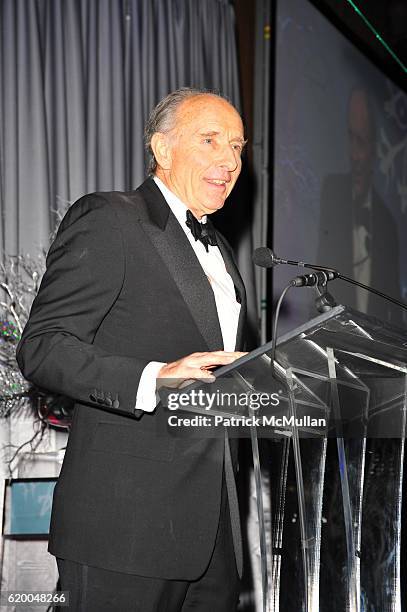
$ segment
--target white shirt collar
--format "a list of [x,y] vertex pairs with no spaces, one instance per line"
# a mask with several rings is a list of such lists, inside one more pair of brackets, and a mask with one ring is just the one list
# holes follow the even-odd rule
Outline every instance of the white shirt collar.
[[[372,206],[372,188],[370,187],[366,195],[362,204],[361,203],[361,208],[366,208],[370,210],[371,210]],[[352,199],[354,202],[355,197],[353,191],[352,192]]]
[[[152,178],[162,193],[168,205],[187,234],[190,231],[185,222],[186,220],[186,213],[188,208],[163,182],[163,181],[156,176]],[[206,215],[204,215],[199,222],[206,223]]]

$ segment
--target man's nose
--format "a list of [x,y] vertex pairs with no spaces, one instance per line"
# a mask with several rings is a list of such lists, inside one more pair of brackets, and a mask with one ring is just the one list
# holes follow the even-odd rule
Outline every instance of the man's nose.
[[224,167],[229,171],[234,171],[238,166],[240,157],[238,152],[229,145],[222,147],[222,154],[220,160],[220,165]]

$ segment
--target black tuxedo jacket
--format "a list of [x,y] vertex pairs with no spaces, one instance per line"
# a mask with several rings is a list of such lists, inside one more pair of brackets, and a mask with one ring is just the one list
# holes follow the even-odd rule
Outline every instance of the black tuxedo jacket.
[[[346,174],[329,175],[324,180],[321,193],[321,214],[317,263],[337,268],[341,273],[352,278],[354,277],[353,264],[353,214],[350,176]],[[371,237],[369,248],[371,255],[371,286],[397,299],[401,300],[400,293],[399,255],[397,227],[390,212],[375,190],[372,190]],[[368,293],[367,313],[396,324],[401,324],[401,309],[370,293]],[[329,286],[337,301],[356,308],[356,287],[342,281],[337,281]]]
[[[213,292],[184,232],[152,179],[148,179],[138,190],[127,193],[116,192],[87,195],[73,205],[62,222],[47,259],[47,269],[18,348],[18,361],[25,376],[39,386],[75,398],[76,406],[64,462],[54,495],[49,551],[56,556],[111,570],[155,577],[194,580],[206,569],[214,545],[219,515],[225,445],[223,439],[172,436],[167,432],[165,412],[160,408],[137,419],[134,410],[139,379],[146,364],[152,360],[169,362],[196,351],[221,350],[223,345]],[[235,348],[242,348],[246,303],[244,287],[227,243],[218,235],[220,249],[242,305]]]

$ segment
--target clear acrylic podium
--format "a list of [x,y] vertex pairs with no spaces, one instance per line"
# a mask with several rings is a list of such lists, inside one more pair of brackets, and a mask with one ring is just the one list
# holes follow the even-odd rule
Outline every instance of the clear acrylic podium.
[[[338,306],[283,337],[278,341],[274,365],[271,359],[271,343],[258,348],[229,366],[217,370],[215,384],[195,384],[179,392],[185,393],[198,388],[217,397],[210,406],[195,402],[183,409],[229,423],[228,436],[250,436],[252,445],[261,546],[264,612],[283,612],[401,612],[401,586],[406,577],[401,575],[402,491],[406,405],[407,333],[345,307]],[[271,498],[271,516],[264,517],[263,494]]]

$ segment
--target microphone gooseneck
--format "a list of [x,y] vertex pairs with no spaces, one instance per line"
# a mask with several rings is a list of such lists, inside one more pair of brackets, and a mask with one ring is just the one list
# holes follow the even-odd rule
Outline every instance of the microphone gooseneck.
[[318,279],[314,279],[315,273],[313,274],[297,277],[291,281],[291,286],[301,287],[306,286],[326,286],[327,281],[336,279],[337,278],[366,290],[394,304],[399,306],[407,311],[407,304],[388,295],[372,287],[355,280],[342,274],[334,268],[306,263],[301,261],[285,260],[276,256],[270,248],[266,247],[258,247],[253,254],[253,260],[256,265],[267,268],[274,267],[275,265],[284,264],[293,265],[301,267],[310,268],[316,271],[325,273],[327,276],[325,282]]

